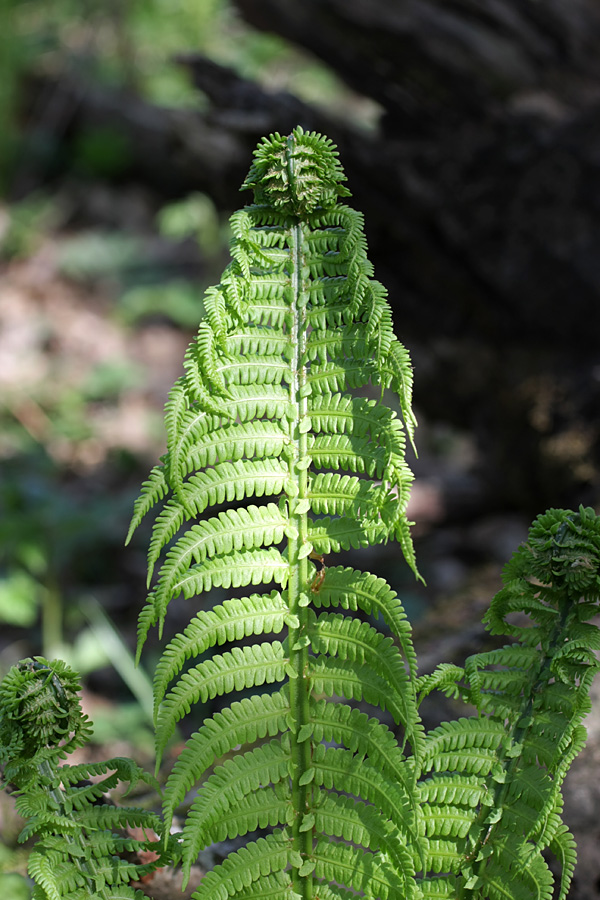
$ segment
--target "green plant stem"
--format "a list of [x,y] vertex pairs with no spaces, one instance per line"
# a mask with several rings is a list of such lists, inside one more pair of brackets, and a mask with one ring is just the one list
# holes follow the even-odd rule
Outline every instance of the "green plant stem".
[[[293,452],[290,465],[290,480],[294,486],[294,495],[289,500],[291,509],[290,522],[297,529],[298,537],[290,538],[288,547],[290,570],[288,597],[290,612],[297,617],[299,624],[289,631],[291,677],[290,682],[292,780],[292,804],[295,814],[292,826],[293,848],[305,860],[312,852],[312,830],[301,831],[303,817],[310,807],[312,792],[310,784],[302,784],[302,776],[311,768],[311,742],[300,732],[309,721],[309,687],[306,675],[308,660],[307,632],[308,620],[308,529],[307,512],[303,509],[308,493],[307,456],[307,386],[304,354],[306,335],[305,299],[302,288],[302,227],[297,223],[292,230],[291,264],[293,293],[292,306],[292,341],[295,353],[292,362],[293,381],[290,387],[291,398],[295,408],[295,416],[292,425]],[[293,888],[305,900],[312,900],[312,875],[301,876],[297,867],[293,868]]]

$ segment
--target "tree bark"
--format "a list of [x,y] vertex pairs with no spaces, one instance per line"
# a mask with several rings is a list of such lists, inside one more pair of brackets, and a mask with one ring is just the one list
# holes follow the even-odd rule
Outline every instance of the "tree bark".
[[287,133],[296,125],[326,133],[337,143],[356,207],[364,211],[370,252],[378,278],[388,287],[398,332],[415,358],[417,404],[429,415],[478,433],[497,502],[536,512],[544,505],[597,501],[600,485],[600,354],[598,348],[600,263],[600,6],[593,0],[452,0],[235,0],[250,24],[276,31],[326,60],[351,86],[378,101],[383,109],[380,129],[371,134],[285,92],[270,92],[199,55],[179,59],[209,101],[209,112],[159,109],[132,96],[79,86],[60,78],[51,89],[69,111],[64,128],[66,142],[98,126],[115,129],[126,139],[129,157],[119,177],[143,180],[168,199],[196,190],[208,191],[225,211],[237,208],[246,198],[238,192],[258,138],[272,131]]

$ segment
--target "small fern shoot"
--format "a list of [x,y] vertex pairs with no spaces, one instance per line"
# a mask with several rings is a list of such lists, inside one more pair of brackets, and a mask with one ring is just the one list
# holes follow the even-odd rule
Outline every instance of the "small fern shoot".
[[[397,539],[409,564],[416,571],[406,511],[412,476],[405,460],[405,434],[412,440],[415,422],[411,406],[412,373],[407,352],[395,337],[385,290],[372,276],[360,214],[341,201],[349,194],[333,143],[298,127],[288,138],[275,134],[260,143],[244,187],[254,191],[254,203],[232,215],[231,264],[205,298],[205,317],[185,359],[185,374],[174,386],[166,407],[167,454],[152,472],[135,507],[132,530],[160,500],[149,551],[149,581],[160,559],[160,568],[139,623],[140,648],[153,624],[162,629],[170,601],[181,594],[196,601],[215,585],[228,590],[263,585],[263,591],[232,599],[198,614],[166,647],[154,678],[159,759],[178,722],[196,702],[250,688],[255,692],[207,719],[182,752],[167,783],[164,809],[167,829],[173,814],[193,785],[202,784],[183,828],[183,861],[187,872],[199,851],[214,841],[272,827],[274,832],[247,845],[206,876],[195,897],[341,897],[339,883],[380,897],[398,891],[417,897],[414,874],[419,859],[415,772],[405,762],[409,746],[418,759],[423,739],[416,706],[416,668],[408,624],[399,599],[382,579],[341,566],[325,567],[324,555]],[[403,735],[400,745],[385,726],[341,702],[342,696],[388,710]],[[349,614],[356,610],[382,618],[397,640]],[[185,668],[207,650],[233,641],[233,648]],[[396,393],[400,417],[382,400],[385,388]],[[236,645],[250,634],[265,637],[261,643]],[[234,758],[215,764],[241,744]]]
[[[131,886],[163,863],[154,832],[160,833],[160,817],[144,809],[116,806],[103,802],[104,795],[122,782],[129,782],[129,791],[140,781],[155,782],[135,762],[126,758],[116,758],[98,763],[70,765],[59,763],[71,752],[85,745],[90,738],[91,724],[80,708],[78,676],[64,663],[37,658],[23,660],[11,668],[0,684],[0,760],[5,784],[14,787],[17,811],[27,820],[19,840],[24,841],[37,835],[37,841],[28,861],[29,874],[35,882],[33,900],[87,900],[90,896],[102,900],[143,900],[144,894]],[[150,862],[139,861],[144,853]],[[132,837],[141,832],[146,838]]]

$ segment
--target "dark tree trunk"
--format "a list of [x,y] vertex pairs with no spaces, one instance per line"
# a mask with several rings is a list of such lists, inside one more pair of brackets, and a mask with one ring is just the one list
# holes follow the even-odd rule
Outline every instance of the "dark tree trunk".
[[288,132],[297,124],[326,133],[338,143],[355,205],[365,213],[371,260],[390,293],[398,331],[416,358],[416,403],[427,413],[478,433],[492,477],[487,479],[497,502],[537,511],[543,506],[598,501],[600,438],[600,6],[595,0],[313,0],[235,0],[251,25],[275,31],[321,57],[354,89],[378,101],[383,111],[379,131],[367,134],[287,94],[270,92],[201,57],[180,59],[212,105],[209,113],[154,108],[132,97],[79,87],[62,80],[52,85],[54,100],[61,98],[67,138],[98,124],[117,129],[127,140],[131,160],[120,176],[143,179],[167,198],[205,189],[226,209],[236,208],[245,198],[237,193],[258,138],[272,131]]

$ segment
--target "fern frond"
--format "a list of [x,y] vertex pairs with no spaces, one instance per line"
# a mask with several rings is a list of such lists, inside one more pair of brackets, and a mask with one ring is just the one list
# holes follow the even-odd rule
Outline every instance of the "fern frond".
[[317,695],[342,696],[349,700],[364,700],[374,706],[390,712],[397,724],[401,724],[405,716],[405,703],[399,705],[389,693],[389,688],[386,682],[366,666],[360,667],[342,660],[332,660],[326,657],[320,657],[311,662],[309,673],[313,690]]
[[168,684],[183,667],[186,661],[195,656],[199,656],[210,647],[237,640],[253,634],[280,633],[291,616],[280,592],[273,591],[267,595],[253,594],[246,598],[226,600],[223,604],[205,612],[200,612],[187,627],[182,634],[176,636],[167,646],[156,669],[154,681],[154,694],[156,707],[162,701]]
[[[134,900],[140,896],[126,885],[140,879],[161,865],[170,851],[168,838],[164,849],[156,853],[156,833],[161,831],[160,817],[143,809],[118,807],[99,802],[105,793],[124,781],[129,783],[129,791],[141,780],[157,787],[155,780],[130,759],[118,758],[92,764],[60,765],[61,760],[73,747],[82,747],[90,737],[90,723],[80,710],[78,676],[62,661],[48,661],[40,657],[33,660],[24,660],[10,670],[0,685],[0,757],[6,763],[4,774],[13,779],[17,792],[17,808],[26,821],[19,840],[38,839],[29,857],[28,872],[36,884],[33,896],[49,900],[79,900],[91,896],[106,898],[121,897]],[[125,860],[124,855],[149,851],[148,862]],[[141,839],[124,833],[127,827],[139,829]]]
[[263,879],[286,870],[291,850],[290,842],[282,831],[276,830],[273,834],[250,843],[236,852],[231,854],[219,865],[205,875],[194,895],[195,900],[226,900],[230,897],[236,897],[246,888],[255,887],[260,892]]
[[355,756],[344,748],[332,748],[318,744],[314,749],[312,760],[315,785],[329,789],[342,790],[368,801],[393,823],[405,837],[406,841],[416,847],[416,813],[411,804],[410,795],[406,794],[401,785],[390,780],[367,761]]
[[560,888],[558,900],[564,900],[568,895],[577,859],[576,846],[573,836],[565,825],[561,824],[549,845],[550,851],[558,860],[561,866],[561,875]]
[[317,618],[309,633],[313,650],[317,654],[328,654],[361,666],[367,665],[377,675],[387,683],[387,689],[393,700],[394,706],[402,712],[402,724],[411,731],[417,719],[416,707],[411,696],[410,684],[402,656],[390,637],[385,637],[374,628],[366,623],[338,614],[329,614],[325,613]]
[[157,465],[152,470],[147,480],[142,484],[142,492],[135,502],[133,516],[129,528],[126,540],[126,546],[130,542],[134,532],[150,509],[168,493],[169,489],[164,465]]
[[506,730],[503,723],[490,719],[472,717],[443,723],[426,736],[420,762],[420,773],[434,772],[460,772],[470,775],[488,775],[496,762],[496,753],[506,736]]
[[399,642],[412,679],[416,679],[416,656],[412,642],[411,630],[409,622],[401,602],[397,595],[383,579],[369,573],[363,573],[349,567],[336,566],[327,568],[322,585],[312,598],[313,605],[317,607],[339,607],[354,611],[359,609],[372,616],[376,619],[380,616]]
[[372,765],[401,787],[410,798],[410,802],[416,809],[417,801],[413,783],[412,769],[399,746],[396,738],[388,728],[376,719],[346,705],[320,700],[312,704],[311,711],[312,736],[315,741],[330,744],[335,741],[351,751],[369,759]]
[[169,501],[156,519],[148,554],[148,583],[152,576],[153,569],[163,549],[173,538],[185,521],[199,517],[208,507],[252,497],[260,497],[280,494],[289,475],[287,468],[282,461],[268,458],[257,462],[250,460],[240,460],[218,464],[188,479],[182,487],[181,498],[176,497]]
[[418,887],[421,892],[423,900],[453,900],[456,896],[457,887],[455,877],[451,875],[434,875],[418,880]]
[[342,838],[346,841],[376,852],[380,851],[393,861],[396,870],[404,875],[406,886],[405,896],[410,896],[416,890],[413,881],[415,873],[414,851],[409,850],[405,835],[391,822],[382,818],[378,808],[342,795],[321,793],[315,800],[315,826],[318,831],[329,836]]
[[340,843],[336,843],[326,839],[317,840],[312,857],[316,864],[314,870],[315,877],[334,882],[340,882],[351,889],[365,892],[367,897],[387,898],[416,896],[416,893],[406,893],[406,881],[387,859],[381,855]]
[[[212,824],[203,823],[202,838],[198,837],[198,841],[202,840],[207,846],[216,842],[243,836],[257,830],[291,823],[293,816],[290,793],[287,784],[277,783],[272,786],[262,786],[248,794],[236,797],[234,804],[226,804],[219,802],[219,816],[212,816]],[[190,858],[194,858],[195,850],[191,849],[189,854]],[[193,835],[189,840],[194,844]],[[188,818],[188,826],[193,825]]]
[[207,558],[227,554],[233,551],[250,550],[282,542],[286,528],[291,528],[287,519],[274,503],[263,507],[254,506],[221,512],[218,516],[193,525],[169,552],[161,569],[160,576],[154,593],[156,606],[162,618],[168,601],[180,593],[188,571],[191,565],[201,563]]
[[[268,784],[277,785],[288,776],[289,751],[284,750],[280,742],[272,741],[226,761],[218,767],[202,786],[189,811],[183,831],[183,852],[182,857],[184,868],[188,868],[192,865],[201,849],[208,845],[211,831],[217,826],[223,815],[227,815],[232,809],[239,814],[243,808],[238,803]],[[249,828],[247,818],[240,834],[248,833]],[[283,795],[290,797],[287,785]]]
[[[286,730],[290,708],[285,689],[271,694],[255,695],[236,702],[211,718],[206,719],[200,729],[191,738],[177,760],[169,778],[164,795],[165,821],[170,824],[173,813],[188,791],[215,761],[239,745],[251,744],[266,737],[272,737]],[[157,732],[161,744],[166,743]]]
[[239,900],[295,900],[292,890],[289,875],[283,872],[275,872],[268,876],[261,876],[258,882],[254,882],[248,887],[236,892],[235,897]]
[[309,538],[316,552],[322,554],[328,554],[342,550],[358,549],[386,542],[389,536],[389,528],[383,520],[375,521],[366,520],[358,521],[350,517],[333,518],[326,516],[309,523]]
[[172,734],[177,723],[199,700],[203,702],[223,694],[284,680],[287,654],[279,640],[273,642],[233,648],[227,653],[214,656],[185,673],[166,696],[160,708],[157,723],[157,730],[161,735],[161,745]]
[[[225,556],[206,560],[200,565],[192,566],[180,587],[182,593],[187,599],[207,591],[213,587],[236,588],[273,582],[285,586],[289,575],[289,564],[275,547],[269,549],[229,553]],[[138,657],[149,630],[159,621],[159,612],[155,604],[155,596],[151,594],[145,607],[140,614],[138,622]]]

